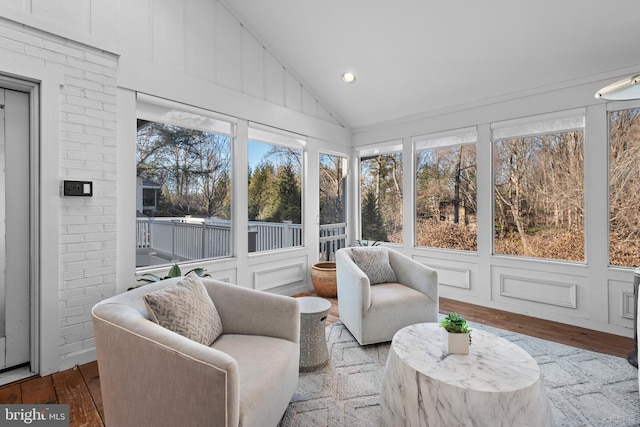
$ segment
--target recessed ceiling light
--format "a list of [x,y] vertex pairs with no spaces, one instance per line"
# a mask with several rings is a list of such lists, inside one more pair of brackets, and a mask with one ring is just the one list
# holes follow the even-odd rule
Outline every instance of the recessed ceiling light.
[[342,75],[342,80],[346,83],[350,84],[355,82],[356,78],[355,74],[354,74],[351,72],[344,72]]

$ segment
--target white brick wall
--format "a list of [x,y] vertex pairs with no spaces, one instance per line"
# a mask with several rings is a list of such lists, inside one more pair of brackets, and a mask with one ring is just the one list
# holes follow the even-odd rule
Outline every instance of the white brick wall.
[[[60,325],[59,352],[61,359],[83,361],[82,353],[93,351],[94,344],[90,310],[95,303],[116,293],[116,130],[117,126],[116,105],[117,56],[0,18],[0,74],[3,61],[12,61],[29,66],[52,69],[64,74],[64,84],[60,89],[60,162],[59,179],[93,180],[93,197],[61,197],[59,230],[60,238],[60,278],[43,278],[43,283],[51,284],[54,280],[59,283],[59,319]],[[46,216],[47,206],[43,206],[43,211]],[[57,304],[46,300],[44,304]]]

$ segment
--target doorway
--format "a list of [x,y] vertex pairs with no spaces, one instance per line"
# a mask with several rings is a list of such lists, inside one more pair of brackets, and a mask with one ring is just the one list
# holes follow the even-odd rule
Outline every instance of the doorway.
[[31,93],[3,87],[0,80],[0,373],[17,368],[27,368],[31,371],[32,340],[31,333],[31,310],[32,270],[31,265],[32,213],[30,202],[32,192],[31,175]]

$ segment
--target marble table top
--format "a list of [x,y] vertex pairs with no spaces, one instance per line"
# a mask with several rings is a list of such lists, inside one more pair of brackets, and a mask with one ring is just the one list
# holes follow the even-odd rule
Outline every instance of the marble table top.
[[519,346],[485,331],[475,330],[471,332],[472,341],[469,354],[449,354],[443,350],[444,329],[436,323],[423,323],[405,327],[396,333],[392,342],[381,384],[381,414],[385,425],[418,426],[511,427],[515,426],[548,427],[554,426],[550,403],[540,375],[540,370],[534,359]]
[[413,369],[437,381],[454,386],[486,392],[508,392],[528,387],[540,379],[540,370],[533,357],[516,345],[504,339],[487,332],[474,329],[471,334],[472,342],[469,355],[444,353],[443,348],[443,329],[436,323],[424,323],[405,327],[394,336],[392,345],[397,356]]

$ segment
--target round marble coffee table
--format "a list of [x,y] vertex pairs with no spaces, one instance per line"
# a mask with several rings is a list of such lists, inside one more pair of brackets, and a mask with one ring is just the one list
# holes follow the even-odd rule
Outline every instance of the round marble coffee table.
[[381,402],[382,416],[386,425],[425,426],[554,426],[553,418],[546,390],[541,380],[539,367],[533,358],[517,345],[485,331],[472,330],[472,343],[469,355],[450,354],[443,352],[441,330],[437,323],[424,323],[407,326],[396,333],[392,341],[381,385]]
[[300,371],[310,371],[324,366],[328,362],[329,357],[325,333],[325,328],[327,315],[331,307],[331,303],[326,299],[315,297],[300,297],[298,300],[300,308],[300,356],[299,367]]

